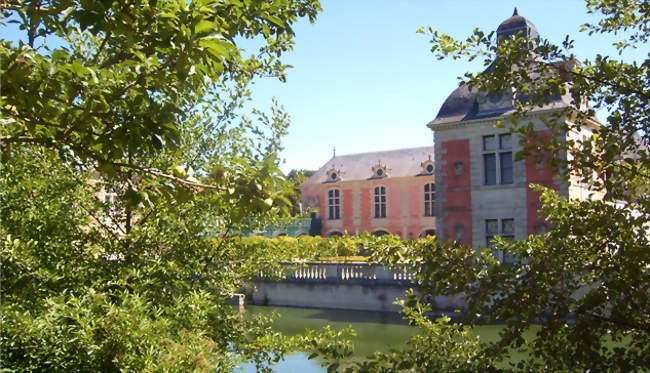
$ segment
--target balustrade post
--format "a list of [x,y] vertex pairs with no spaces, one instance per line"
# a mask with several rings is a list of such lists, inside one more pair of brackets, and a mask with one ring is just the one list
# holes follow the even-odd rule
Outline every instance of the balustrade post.
[[340,278],[340,274],[339,272],[340,270],[338,265],[334,263],[326,263],[325,266],[325,279],[329,281],[336,281]]
[[388,281],[393,280],[393,273],[387,267],[378,265],[376,266],[375,267],[375,271],[376,279],[379,280]]

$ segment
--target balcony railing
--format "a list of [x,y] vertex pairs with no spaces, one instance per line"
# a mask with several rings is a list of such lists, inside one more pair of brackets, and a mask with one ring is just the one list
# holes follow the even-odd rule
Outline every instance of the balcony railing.
[[415,273],[407,266],[391,270],[385,267],[377,265],[373,265],[363,262],[326,263],[318,262],[306,262],[304,263],[281,263],[281,268],[274,273],[266,272],[262,272],[259,276],[261,280],[270,280],[279,279],[280,281],[297,282],[380,282],[384,283],[393,282],[398,283],[409,282],[414,279]]

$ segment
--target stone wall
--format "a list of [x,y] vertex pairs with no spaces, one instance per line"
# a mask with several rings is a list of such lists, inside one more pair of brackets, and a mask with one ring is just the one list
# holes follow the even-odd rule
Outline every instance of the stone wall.
[[[401,308],[393,303],[397,298],[403,299],[405,291],[416,286],[411,281],[415,275],[405,268],[392,271],[380,266],[371,266],[364,262],[341,263],[314,263],[284,264],[282,273],[274,274],[284,276],[281,280],[272,281],[271,274],[262,274],[257,282],[250,298],[251,303],[261,305],[305,307],[373,311],[398,312]],[[454,297],[442,296],[435,297],[434,311],[451,311],[465,308],[465,296],[459,295]]]

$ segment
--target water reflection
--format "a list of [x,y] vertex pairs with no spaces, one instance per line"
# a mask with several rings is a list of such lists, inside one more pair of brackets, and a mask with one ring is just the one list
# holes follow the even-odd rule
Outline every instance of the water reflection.
[[[387,351],[391,347],[400,346],[412,336],[417,333],[418,329],[410,326],[402,319],[400,315],[395,313],[337,310],[312,309],[281,307],[246,306],[246,313],[271,315],[275,310],[279,315],[278,319],[272,324],[274,329],[286,335],[295,335],[303,332],[307,329],[318,329],[328,325],[336,331],[351,326],[358,335],[351,340],[355,345],[354,354],[349,362],[359,361],[376,351]],[[273,368],[278,372],[326,372],[317,361],[307,360],[307,354],[298,353],[290,356]],[[255,367],[249,364],[242,367],[245,373],[255,372]]]
[[[278,313],[279,317],[273,324],[274,329],[286,335],[295,335],[303,332],[307,329],[318,329],[328,325],[335,330],[340,330],[350,326],[356,331],[357,335],[352,341],[355,347],[353,356],[342,365],[360,361],[377,351],[387,351],[392,347],[403,347],[406,341],[417,333],[419,329],[408,325],[406,321],[402,319],[400,314],[392,313],[339,310],[310,309],[282,307],[246,306],[246,314],[260,314],[269,315],[274,312]],[[273,367],[276,372],[285,373],[319,373],[327,371],[316,361],[307,359],[307,354],[297,353],[289,356],[283,361]],[[482,325],[471,328],[472,333],[480,338],[481,342],[490,342],[499,340],[499,332],[503,330],[503,325]],[[503,367],[507,367],[509,362],[516,362],[529,356],[526,352],[514,350],[510,354],[510,358],[502,363]],[[242,365],[242,373],[252,373],[256,371],[253,365]],[[534,327],[523,334],[526,339],[532,338],[539,327]]]
[[334,322],[351,323],[361,323],[384,324],[407,325],[407,322],[403,319],[401,315],[396,313],[380,312],[350,311],[346,310],[318,310],[317,313],[308,316],[306,318],[326,320]]

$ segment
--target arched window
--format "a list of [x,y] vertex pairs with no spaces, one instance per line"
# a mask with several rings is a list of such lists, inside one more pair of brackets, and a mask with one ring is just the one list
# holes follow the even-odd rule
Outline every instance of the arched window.
[[377,236],[381,236],[389,234],[390,233],[384,230],[378,230],[372,233],[374,234],[372,235]]
[[344,235],[340,232],[337,231],[333,231],[329,233],[329,237],[340,237]]
[[434,210],[435,200],[435,183],[429,183],[424,185],[424,216],[435,216]]
[[379,186],[374,188],[374,218],[386,218],[386,188],[383,186]]
[[337,189],[332,189],[328,191],[328,201],[329,219],[332,220],[340,219],[340,191]]

